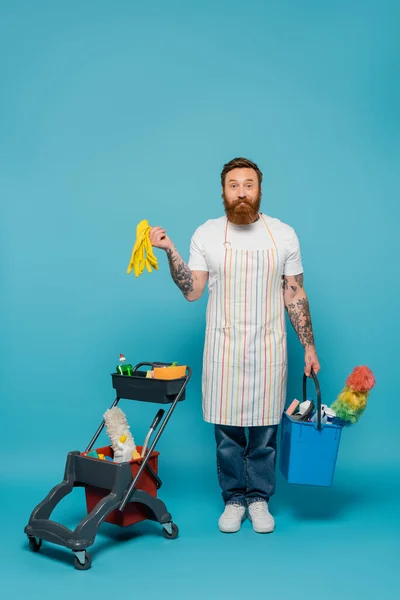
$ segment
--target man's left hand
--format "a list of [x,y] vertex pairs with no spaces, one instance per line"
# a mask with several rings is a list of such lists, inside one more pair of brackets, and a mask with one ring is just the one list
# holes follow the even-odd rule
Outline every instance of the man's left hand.
[[315,348],[309,347],[305,349],[305,365],[304,372],[308,378],[311,376],[311,370],[317,375],[320,370],[320,364],[316,352]]

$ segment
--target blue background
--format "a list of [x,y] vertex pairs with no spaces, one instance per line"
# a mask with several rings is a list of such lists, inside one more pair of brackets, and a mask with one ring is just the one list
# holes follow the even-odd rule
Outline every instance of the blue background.
[[[1,472],[3,553],[14,596],[29,589],[31,597],[51,597],[56,587],[70,597],[78,576],[81,591],[99,596],[129,592],[178,598],[282,592],[284,579],[288,596],[333,597],[339,577],[342,598],[394,591],[395,537],[398,533],[399,463],[396,360],[400,326],[395,307],[400,288],[397,275],[400,106],[399,63],[399,4],[394,0],[268,1],[136,2],[132,1],[10,2],[0,1],[1,92],[0,96],[1,290],[1,343],[0,378],[3,419]],[[334,487],[327,490],[289,486],[278,475],[278,490],[272,504],[278,527],[273,536],[256,536],[247,521],[237,536],[221,536],[216,527],[222,506],[215,474],[215,452],[212,427],[202,421],[200,388],[206,295],[197,303],[187,303],[172,282],[164,253],[157,252],[160,270],[137,278],[125,274],[140,219],[165,227],[186,260],[194,229],[205,220],[222,215],[219,178],[223,163],[240,154],[257,162],[264,173],[262,210],[292,225],[299,236],[319,358],[324,402],[333,402],[354,366],[367,363],[378,379],[360,423],[343,433]],[[152,524],[142,524],[127,532],[104,524],[93,548],[94,567],[83,576],[73,570],[69,554],[47,545],[38,557],[28,552],[23,530],[32,509],[62,477],[67,451],[84,449],[114,397],[110,377],[121,351],[132,364],[145,360],[186,362],[194,369],[185,404],[180,405],[159,443],[164,498],[182,532],[178,541],[166,542]],[[158,407],[126,402],[124,408],[137,443],[142,440]],[[302,349],[291,329],[288,402],[301,393]],[[61,515],[69,526],[82,517],[83,497],[69,497]],[[155,573],[162,587],[148,592]],[[303,558],[307,565],[308,581],[301,578]]]

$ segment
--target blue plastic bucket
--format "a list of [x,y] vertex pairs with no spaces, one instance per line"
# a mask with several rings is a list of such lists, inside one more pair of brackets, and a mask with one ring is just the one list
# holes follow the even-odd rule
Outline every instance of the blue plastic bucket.
[[[323,486],[332,486],[341,436],[342,426],[329,424],[321,425],[321,396],[319,384],[316,375],[312,373],[317,390],[317,410],[318,419],[316,423],[297,421],[293,419],[285,413],[282,420],[281,439],[280,470],[289,483],[306,485]],[[307,378],[304,374],[303,383],[303,400],[306,400],[306,392]]]

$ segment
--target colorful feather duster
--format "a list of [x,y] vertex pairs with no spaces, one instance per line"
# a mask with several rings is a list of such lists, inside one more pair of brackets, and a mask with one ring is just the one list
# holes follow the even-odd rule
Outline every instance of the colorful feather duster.
[[366,366],[356,366],[346,381],[346,385],[330,408],[335,411],[337,422],[341,422],[343,425],[348,426],[357,422],[364,411],[366,407],[369,393],[376,383],[375,378],[371,370]]

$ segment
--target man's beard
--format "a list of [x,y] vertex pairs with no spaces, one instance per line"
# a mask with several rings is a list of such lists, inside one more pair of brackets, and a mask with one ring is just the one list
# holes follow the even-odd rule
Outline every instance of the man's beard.
[[250,224],[256,221],[258,217],[261,201],[261,191],[256,199],[253,203],[248,197],[238,198],[236,201],[228,203],[223,192],[223,203],[228,220],[232,223],[238,225],[245,225]]

